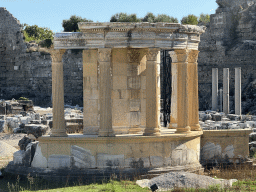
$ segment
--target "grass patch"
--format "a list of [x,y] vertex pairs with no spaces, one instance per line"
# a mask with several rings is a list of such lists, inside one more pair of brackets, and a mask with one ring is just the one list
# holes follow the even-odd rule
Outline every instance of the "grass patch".
[[[150,192],[151,190],[147,188],[142,188],[136,185],[136,181],[123,180],[119,181],[114,177],[110,180],[106,180],[99,182],[84,183],[78,180],[77,182],[69,182],[68,179],[64,182],[52,182],[36,177],[31,177],[29,176],[22,178],[4,172],[4,167],[1,171],[5,174],[5,178],[0,180],[0,189],[10,192],[19,191],[23,191],[30,192],[34,191],[63,192],[77,192],[81,191],[90,192],[121,192],[125,191],[134,192]],[[211,186],[207,189],[186,189],[176,188],[169,191],[176,192],[217,192],[250,191],[256,191],[256,168],[246,165],[240,165],[238,166],[234,165],[229,167],[223,168],[216,168],[206,171],[205,174],[206,175],[218,178],[229,179],[238,179],[231,188],[220,188],[220,186]]]

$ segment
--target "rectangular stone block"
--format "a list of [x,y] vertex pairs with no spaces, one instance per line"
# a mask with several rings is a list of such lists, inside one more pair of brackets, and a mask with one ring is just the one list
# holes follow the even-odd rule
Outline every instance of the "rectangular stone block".
[[113,90],[120,89],[127,89],[127,76],[113,76]]
[[130,89],[140,89],[141,87],[141,77],[139,76],[130,76],[132,77],[127,77],[127,88]]
[[50,155],[48,159],[48,168],[56,169],[63,168],[71,168],[71,156],[65,155]]
[[132,99],[134,100],[129,100],[129,105],[130,103],[129,107],[129,111],[131,112],[133,111],[137,111],[137,112],[141,110],[141,100],[139,99]]
[[97,155],[97,167],[100,168],[123,168],[124,166],[124,155],[110,155],[101,153]]

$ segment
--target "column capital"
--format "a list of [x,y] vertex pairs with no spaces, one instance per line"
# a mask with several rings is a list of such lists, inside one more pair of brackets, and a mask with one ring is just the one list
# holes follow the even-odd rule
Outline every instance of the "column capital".
[[174,59],[173,63],[187,63],[188,61],[189,50],[185,49],[176,49],[175,51],[174,49],[176,61]]
[[157,57],[160,50],[159,48],[149,48],[146,54],[147,61],[157,61]]
[[190,50],[188,54],[188,63],[197,63],[198,57],[198,55],[200,51],[196,50]]
[[61,49],[55,50],[56,49],[52,49],[48,52],[51,54],[52,62],[62,62],[62,58],[63,54],[67,51],[65,49]]
[[137,49],[128,49],[127,54],[127,56],[129,63],[139,63],[140,61],[140,51]]
[[101,62],[110,62],[111,60],[111,50],[113,49],[109,48],[101,48],[99,49],[98,50],[98,61]]

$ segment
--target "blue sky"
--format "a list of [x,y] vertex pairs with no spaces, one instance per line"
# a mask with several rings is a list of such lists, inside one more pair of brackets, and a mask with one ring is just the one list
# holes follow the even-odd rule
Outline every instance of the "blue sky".
[[26,23],[30,25],[37,25],[41,27],[48,27],[55,32],[59,32],[63,31],[62,24],[63,19],[69,19],[71,15],[75,15],[92,20],[96,22],[108,22],[113,14],[124,12],[129,14],[136,13],[138,17],[144,17],[149,12],[156,14],[166,14],[178,18],[179,22],[184,15],[193,14],[199,16],[201,13],[214,14],[218,6],[214,0],[118,0],[67,0],[0,0],[0,7],[6,7],[7,10],[22,23]]

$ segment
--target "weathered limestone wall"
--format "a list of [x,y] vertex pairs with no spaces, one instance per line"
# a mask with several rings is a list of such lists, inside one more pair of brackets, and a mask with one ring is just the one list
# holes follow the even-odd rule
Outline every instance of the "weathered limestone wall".
[[40,147],[36,149],[36,154],[42,159],[40,164],[35,165],[35,167],[47,168],[72,168],[73,166],[79,168],[96,168],[100,169],[105,168],[151,168],[158,167],[181,166],[192,166],[195,170],[202,165],[199,164],[200,148],[200,138],[201,132],[194,132],[184,136],[177,134],[172,134],[172,136],[152,137],[128,137],[94,138],[74,136],[63,139],[64,138],[55,138],[39,137]]
[[[23,39],[23,35],[21,32],[21,26],[18,20],[4,8],[0,8],[0,99],[11,99],[13,98],[17,99],[21,96],[31,98],[36,105],[51,105],[51,80],[52,82],[51,73],[51,58],[48,53],[40,52],[27,52],[27,46]],[[64,74],[65,96],[65,103],[74,105],[78,104],[82,106],[82,51],[74,51],[68,50],[63,57],[64,61]]]
[[206,130],[208,131],[203,131],[203,134],[201,138],[201,160],[200,160],[202,164],[221,162],[226,163],[232,162],[236,162],[239,158],[244,158],[249,156],[249,135],[251,132],[251,130]]
[[241,67],[242,72],[241,76],[242,82],[242,113],[256,113],[256,107],[254,107],[253,100],[254,89],[252,84],[251,84],[256,77],[256,65],[255,67],[256,59],[255,55],[256,53],[256,32],[255,28],[256,22],[256,6],[255,1],[238,0],[234,1],[226,0],[220,0],[216,2],[220,5],[215,14],[211,15],[211,20],[205,33],[201,35],[201,40],[199,46],[200,53],[198,62],[199,80],[199,92],[200,110],[211,109],[211,83],[212,77],[211,78],[212,68],[219,68],[219,89],[223,88],[223,68],[229,68],[230,74],[230,107],[231,111],[234,110],[234,95],[235,73],[235,67]]

